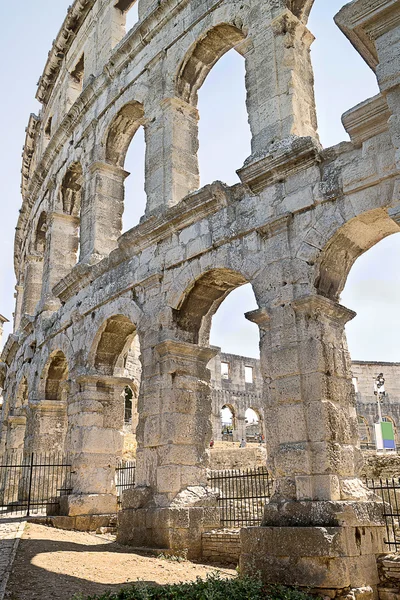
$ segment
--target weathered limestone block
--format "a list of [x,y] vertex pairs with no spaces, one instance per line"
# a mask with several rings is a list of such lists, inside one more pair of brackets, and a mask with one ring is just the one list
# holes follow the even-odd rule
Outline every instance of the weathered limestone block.
[[148,201],[146,212],[150,215],[161,209],[173,206],[190,193],[198,189],[200,181],[197,155],[198,147],[198,112],[196,108],[177,98],[166,98],[161,102],[157,116],[146,125],[146,142],[147,146],[146,161],[146,190]]
[[[8,419],[16,415],[17,385],[26,376],[29,393],[24,450],[47,448],[69,452],[73,468],[72,495],[64,500],[63,511],[79,527],[91,527],[98,515],[116,511],[115,466],[123,448],[125,385],[138,392],[136,490],[126,496],[120,516],[119,540],[126,543],[184,550],[194,557],[201,555],[201,533],[219,525],[219,512],[207,487],[208,446],[211,436],[212,404],[208,363],[216,351],[208,346],[212,317],[232,289],[251,283],[260,308],[249,316],[260,328],[262,399],[269,462],[277,487],[265,512],[264,527],[245,530],[242,566],[244,572],[259,560],[265,580],[314,585],[331,597],[355,587],[347,599],[369,598],[376,583],[375,554],[381,552],[381,506],[359,480],[361,463],[354,398],[344,325],[354,314],[337,303],[353,263],[363,252],[388,235],[398,232],[399,4],[398,0],[356,0],[343,8],[338,23],[377,74],[382,95],[352,110],[344,119],[352,140],[323,151],[317,137],[310,48],[313,38],[305,27],[312,0],[261,2],[139,0],[139,24],[119,42],[130,0],[75,0],[49,54],[36,94],[43,107],[39,117],[29,118],[23,157],[22,178],[23,204],[16,229],[15,269],[18,280],[15,334],[10,337],[1,356],[6,368],[0,448],[4,448]],[[229,187],[218,182],[198,191],[197,93],[216,61],[233,48],[245,56],[247,105],[252,138],[252,153],[238,173],[242,183]],[[145,128],[147,208],[139,225],[121,236],[125,178],[124,163],[130,140],[141,125]],[[135,334],[140,344],[142,380],[129,364]],[[79,265],[72,265],[77,248],[78,220],[80,232]],[[238,412],[238,433],[243,435],[243,412]]]
[[32,255],[27,257],[26,264],[24,291],[22,306],[22,314],[33,315],[40,299],[42,290],[43,266],[43,256],[37,255]]
[[81,260],[89,262],[110,253],[116,246],[116,241],[121,234],[124,193],[124,180],[129,174],[120,167],[105,163],[97,162],[90,165],[90,177],[88,177],[83,195],[81,217]]

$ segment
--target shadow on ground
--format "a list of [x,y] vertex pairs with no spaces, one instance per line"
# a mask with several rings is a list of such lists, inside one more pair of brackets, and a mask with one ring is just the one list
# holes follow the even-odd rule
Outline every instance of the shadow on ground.
[[[108,591],[115,592],[138,581],[148,585],[173,583],[195,580],[197,576],[205,578],[214,568],[188,562],[169,561],[145,554],[141,554],[100,537],[83,533],[62,531],[41,526],[28,524],[24,536],[21,541],[8,584],[5,599],[10,600],[69,600],[76,594],[81,594],[85,597],[91,595],[100,595]],[[223,573],[230,576],[235,572],[224,568]]]

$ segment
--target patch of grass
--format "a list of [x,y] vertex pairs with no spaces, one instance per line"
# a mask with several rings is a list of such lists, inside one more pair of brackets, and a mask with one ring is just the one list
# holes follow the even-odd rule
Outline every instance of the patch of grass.
[[199,578],[193,583],[182,583],[173,585],[157,586],[139,583],[132,587],[125,588],[116,593],[107,593],[102,595],[85,598],[81,596],[74,596],[75,600],[228,600],[316,600],[307,593],[298,589],[281,586],[265,586],[258,578],[241,577],[233,579],[222,579],[220,573],[214,573],[203,580]]

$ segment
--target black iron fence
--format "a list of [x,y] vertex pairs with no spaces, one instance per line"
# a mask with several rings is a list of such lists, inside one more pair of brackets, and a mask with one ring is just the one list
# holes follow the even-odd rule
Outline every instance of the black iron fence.
[[368,488],[381,498],[384,503],[384,515],[386,530],[385,544],[388,546],[389,551],[394,551],[396,552],[400,550],[400,478],[393,478],[391,479],[382,479],[374,480],[370,479],[366,480]]
[[136,467],[135,461],[129,460],[121,460],[118,464],[116,468],[116,485],[118,501],[120,505],[122,492],[126,489],[134,487],[135,483]]
[[263,518],[264,508],[272,493],[273,482],[265,466],[253,469],[214,471],[210,473],[208,480],[209,486],[220,493],[219,502],[221,514],[221,522],[222,526],[230,528],[236,527],[260,525]]
[[71,493],[71,465],[67,458],[60,454],[45,453],[41,454],[24,454],[20,452],[10,452],[0,457],[0,515],[27,515],[45,513],[49,506],[55,507],[59,504],[61,496]]

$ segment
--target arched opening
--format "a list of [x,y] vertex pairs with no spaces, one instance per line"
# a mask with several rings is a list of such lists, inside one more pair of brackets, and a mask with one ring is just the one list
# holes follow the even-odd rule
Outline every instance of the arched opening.
[[94,365],[98,372],[107,376],[123,376],[125,362],[120,363],[128,354],[136,333],[136,328],[129,318],[122,315],[117,315],[109,318],[103,326],[96,346],[95,352]]
[[[246,36],[242,30],[228,23],[223,23],[211,29],[189,49],[180,67],[176,82],[176,94],[183,101],[199,109],[200,119],[198,136],[199,144],[199,161],[201,186],[220,178],[230,185],[239,181],[236,172],[251,152],[251,137],[246,107],[245,68],[244,59],[241,53],[241,45]],[[192,151],[196,152],[194,144]]]
[[40,418],[27,418],[27,424],[24,451],[41,453],[45,451],[55,453],[64,451],[67,428],[67,381],[69,377],[69,366],[65,355],[60,349],[51,354],[42,372],[40,379],[40,402],[38,407]]
[[43,256],[45,251],[46,245],[47,221],[47,212],[42,212],[38,220],[36,229],[36,233],[34,241],[34,251],[38,253],[39,255]]
[[198,93],[198,108],[200,116],[199,127],[199,149],[198,153],[200,180],[200,186],[219,180],[229,185],[233,185],[239,182],[239,178],[236,172],[251,153],[251,136],[246,105],[245,70],[245,59],[240,53],[232,49],[222,56],[212,69]]
[[192,287],[190,288],[182,299],[180,307],[176,314],[176,322],[180,329],[186,332],[189,341],[206,346],[210,343],[210,331],[213,317],[221,304],[230,293],[237,288],[248,283],[244,276],[234,271],[227,269],[218,269],[209,271],[193,283]]
[[[93,360],[95,368],[100,375],[105,376],[104,385],[102,377],[97,385],[102,385],[102,392],[108,392],[110,405],[115,407],[112,411],[112,423],[115,428],[121,430],[124,438],[123,449],[124,458],[134,458],[136,454],[136,430],[138,423],[138,400],[141,378],[140,346],[136,328],[130,319],[122,314],[111,317],[104,323],[96,337]],[[122,390],[117,386],[110,386],[107,380],[108,377],[119,377],[122,381]]]
[[130,386],[126,386],[124,390],[124,422],[125,426],[128,426],[132,424],[132,420],[133,398],[133,391],[131,387]]
[[[353,363],[353,384],[356,395],[356,406],[361,446],[364,447],[374,439],[377,449],[392,448],[395,442],[393,433],[385,424],[382,414],[385,409],[386,396],[380,393],[374,384],[378,374],[394,368],[400,357],[395,332],[400,326],[400,319],[397,309],[400,298],[400,287],[397,274],[400,251],[400,237],[399,228],[395,221],[390,219],[385,209],[375,209],[361,215],[342,226],[327,245],[322,255],[318,268],[317,287],[321,293],[355,311],[358,315],[346,325],[347,346]],[[374,425],[374,435],[367,429],[364,415],[367,405],[375,406],[371,415]]]
[[47,214],[44,210],[39,216],[30,246],[30,253],[25,258],[25,266],[24,289],[22,308],[22,314],[34,315],[38,304],[42,295],[43,282],[44,260],[47,243],[47,237],[48,221]]
[[64,219],[62,225],[64,265],[58,265],[62,271],[68,272],[77,262],[79,253],[80,231],[80,227],[83,185],[83,173],[81,163],[73,163],[68,169],[63,179],[60,190],[60,203]]
[[227,441],[231,442],[233,441],[235,426],[235,416],[234,411],[232,407],[228,405],[224,405],[221,410],[221,431],[222,441]]
[[146,204],[146,196],[144,188],[145,157],[144,116],[143,106],[137,102],[131,102],[123,107],[112,121],[108,134],[106,144],[106,158],[107,162],[122,169],[127,169],[125,185],[122,194],[124,200],[121,227],[121,232],[125,232],[138,224],[145,212]]
[[62,351],[57,351],[52,357],[48,367],[45,385],[45,396],[46,400],[59,401],[63,399],[63,388],[62,383],[68,379],[68,364],[65,356]]
[[263,431],[262,430],[262,422],[261,417],[259,412],[254,409],[250,407],[246,411],[245,415],[246,431],[246,442],[258,443],[262,442]]
[[[212,409],[211,419],[213,426],[212,438],[223,442],[234,442],[235,451],[246,437],[245,411],[247,407],[261,402],[262,389],[259,360],[259,335],[258,326],[245,318],[244,313],[258,308],[252,288],[244,276],[237,272],[227,269],[216,269],[206,273],[196,281],[183,299],[180,308],[176,313],[176,323],[191,343],[203,346],[217,346],[219,350],[217,356],[210,361]],[[231,469],[238,462],[233,453],[231,459]],[[249,376],[247,371],[251,366],[252,372],[252,383],[248,382]],[[229,467],[229,463],[225,463],[225,468]],[[247,467],[254,467],[253,462]]]

